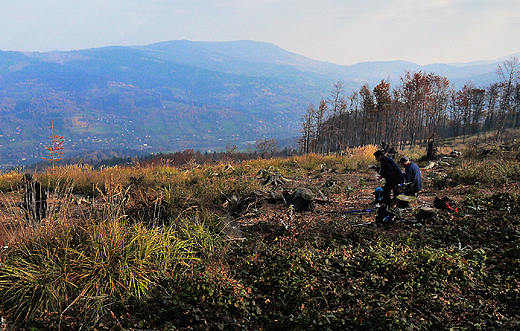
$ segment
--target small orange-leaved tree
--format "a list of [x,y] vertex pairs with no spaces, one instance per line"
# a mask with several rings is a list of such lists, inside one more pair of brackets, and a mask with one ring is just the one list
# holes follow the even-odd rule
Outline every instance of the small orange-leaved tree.
[[63,146],[65,141],[64,136],[62,136],[54,134],[54,127],[52,124],[51,129],[51,135],[48,137],[51,138],[51,145],[50,147],[44,146],[48,153],[48,157],[43,157],[43,159],[47,160],[52,163],[52,168],[54,171],[55,167],[55,162],[61,160],[63,153],[63,151],[65,147]]

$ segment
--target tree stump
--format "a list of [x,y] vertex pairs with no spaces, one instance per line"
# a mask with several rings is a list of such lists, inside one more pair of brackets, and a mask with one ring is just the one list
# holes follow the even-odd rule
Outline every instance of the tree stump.
[[427,154],[426,156],[427,160],[435,160],[437,157],[437,146],[436,141],[434,136],[432,134],[432,136],[428,138],[427,145]]
[[255,212],[261,208],[266,201],[271,195],[265,192],[256,190],[249,193],[249,194],[238,199],[235,196],[234,199],[230,200],[231,203],[229,207],[229,211],[232,216],[237,216],[242,213]]
[[269,175],[268,176],[264,182],[263,185],[269,185],[276,186],[285,184],[289,180],[285,178],[278,173],[274,173]]
[[309,189],[301,187],[296,189],[295,191],[286,198],[288,204],[294,205],[295,211],[313,211],[315,208],[315,201],[314,194]]

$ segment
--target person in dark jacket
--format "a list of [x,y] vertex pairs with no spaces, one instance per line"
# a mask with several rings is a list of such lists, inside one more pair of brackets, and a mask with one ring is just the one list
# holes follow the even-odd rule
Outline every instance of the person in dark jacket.
[[404,174],[405,180],[403,185],[405,188],[404,194],[410,196],[415,196],[422,188],[422,181],[420,167],[419,169],[418,165],[411,161],[405,156],[400,159],[399,164],[405,168],[405,172]]
[[25,192],[23,201],[21,205],[25,211],[26,215],[26,219],[33,222],[33,226],[38,225],[42,219],[46,217],[47,203],[47,196],[45,190],[38,181],[33,180],[33,175],[30,173],[25,173],[22,178],[25,185]]
[[383,151],[376,151],[374,154],[376,160],[380,162],[379,173],[380,178],[385,178],[385,184],[383,187],[383,197],[382,202],[387,205],[389,205],[392,203],[391,194],[393,190],[394,198],[399,194],[398,190],[398,186],[404,182],[404,176],[398,165],[396,164],[394,160],[389,157],[384,155]]

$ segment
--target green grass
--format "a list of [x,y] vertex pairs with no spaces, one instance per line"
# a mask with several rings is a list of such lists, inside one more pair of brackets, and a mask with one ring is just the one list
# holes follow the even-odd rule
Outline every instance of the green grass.
[[491,160],[472,160],[462,163],[462,165],[448,172],[448,177],[456,183],[459,184],[473,184],[477,183],[484,184],[505,184],[519,181],[520,177],[520,165],[518,160],[507,160],[503,159],[499,160]]
[[162,278],[180,271],[182,266],[194,257],[195,239],[185,238],[174,227],[153,229],[147,229],[139,225],[128,227],[120,222],[104,222],[99,224],[87,224],[71,226],[58,225],[48,229],[41,229],[13,245],[0,267],[0,294],[4,300],[2,305],[13,318],[20,320],[36,317],[45,312],[65,312],[69,310],[91,318],[115,304],[133,299],[139,300],[148,298],[157,291],[159,282]]

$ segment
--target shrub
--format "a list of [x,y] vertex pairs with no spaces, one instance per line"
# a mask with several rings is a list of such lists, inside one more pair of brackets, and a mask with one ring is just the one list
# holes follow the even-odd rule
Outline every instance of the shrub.
[[15,190],[21,185],[21,181],[22,175],[14,171],[4,173],[0,174],[0,192],[9,192]]

